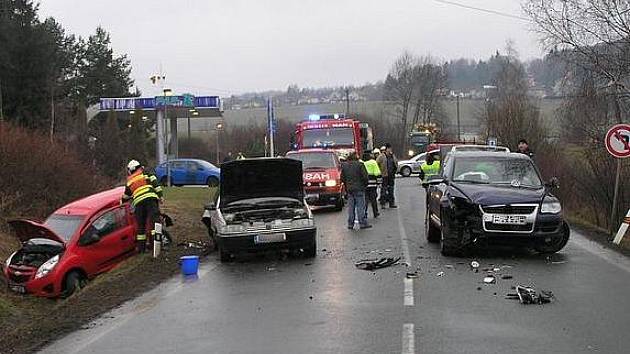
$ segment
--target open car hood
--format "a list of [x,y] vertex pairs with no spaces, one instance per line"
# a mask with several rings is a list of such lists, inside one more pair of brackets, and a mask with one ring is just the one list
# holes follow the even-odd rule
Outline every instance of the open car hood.
[[302,165],[301,161],[287,158],[256,158],[252,159],[237,160],[225,163],[221,167],[220,206],[225,206],[232,202],[245,199],[271,197],[285,197],[300,200],[304,199]]
[[43,239],[47,239],[55,241],[65,245],[65,240],[59,236],[51,230],[46,226],[40,223],[31,220],[23,219],[9,220],[8,223],[15,233],[19,240],[23,243],[29,240],[38,238]]

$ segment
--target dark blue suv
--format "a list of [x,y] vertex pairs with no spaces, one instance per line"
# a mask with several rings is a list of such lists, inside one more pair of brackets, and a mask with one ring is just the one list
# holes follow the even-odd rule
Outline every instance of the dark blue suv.
[[440,175],[430,177],[427,192],[427,201],[428,215],[426,235],[429,242],[441,242],[441,253],[447,256],[461,256],[471,245],[517,245],[531,247],[542,253],[554,253],[560,251],[569,241],[569,226],[563,217],[561,203],[550,191],[558,185],[555,177],[551,182],[544,184],[531,158],[523,154],[512,153],[505,148],[488,147],[462,148],[455,147],[444,155]]
[[[213,187],[219,186],[220,177],[220,169],[205,160],[197,159],[173,159],[168,162],[170,169],[171,184],[176,186],[187,185],[207,185]],[[167,172],[167,162],[157,166],[155,172],[156,176],[162,185],[168,185]]]

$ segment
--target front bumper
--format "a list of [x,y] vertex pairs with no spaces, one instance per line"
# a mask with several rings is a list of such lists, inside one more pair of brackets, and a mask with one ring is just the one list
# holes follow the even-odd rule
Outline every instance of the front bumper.
[[[216,238],[219,246],[222,251],[231,253],[242,252],[252,252],[277,249],[296,249],[314,247],[316,242],[316,227],[309,227],[309,228],[277,230],[269,230],[251,231],[243,233],[233,234],[224,234],[218,233]],[[257,235],[271,234],[284,233],[286,236],[286,240],[281,242],[257,243],[255,240]]]
[[52,298],[60,296],[61,291],[61,283],[57,281],[56,273],[54,270],[41,278],[35,279],[33,274],[24,274],[16,275],[13,270],[8,268],[4,270],[4,275],[7,281],[7,285],[10,290],[17,293],[26,294],[30,294],[42,297],[48,297]]

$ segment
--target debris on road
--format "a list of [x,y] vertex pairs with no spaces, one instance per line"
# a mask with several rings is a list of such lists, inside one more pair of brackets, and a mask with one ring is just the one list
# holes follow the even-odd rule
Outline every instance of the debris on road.
[[483,280],[484,283],[487,284],[494,284],[496,283],[496,279],[495,276],[491,275],[487,275]]
[[512,279],[513,277],[514,276],[507,274],[505,274],[501,276],[501,279],[507,280],[508,279]]
[[472,261],[470,265],[471,269],[476,272],[478,272],[480,266],[479,262],[475,261]]
[[439,276],[437,277],[441,277],[445,275],[446,274],[442,271],[441,271],[435,275]]
[[406,274],[406,278],[412,279],[420,277],[419,276],[417,272],[417,271],[413,272],[407,272]]
[[368,260],[362,260],[355,263],[355,266],[360,269],[367,270],[372,270],[379,269],[391,266],[397,263],[402,258],[398,257],[399,258],[384,258]]
[[446,264],[444,267],[448,269],[454,269],[454,266],[450,264]]
[[493,267],[493,272],[497,273],[501,271],[501,268],[495,267],[494,269]]
[[543,304],[550,303],[555,297],[551,291],[542,290],[538,293],[534,288],[525,286],[518,285],[515,288],[517,292],[515,293],[509,293],[506,295],[506,299],[518,299],[521,304]]

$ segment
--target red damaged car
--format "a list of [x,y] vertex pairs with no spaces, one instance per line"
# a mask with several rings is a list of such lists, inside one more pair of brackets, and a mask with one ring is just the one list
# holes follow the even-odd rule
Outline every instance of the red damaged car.
[[120,205],[120,200],[125,188],[121,187],[103,192],[75,201],[57,210],[42,223],[24,219],[9,221],[9,224],[22,243],[22,247],[7,259],[3,271],[10,289],[19,293],[48,297],[68,296],[98,274],[110,270],[122,260],[135,252],[135,221],[128,204]]
[[336,210],[342,210],[344,203],[343,195],[344,193],[344,187],[341,182],[341,167],[339,159],[337,155],[333,150],[315,149],[304,149],[306,150],[291,151],[286,154],[287,158],[301,161],[303,166],[303,179],[305,191],[305,197],[308,204],[312,206],[321,206],[334,205]]

